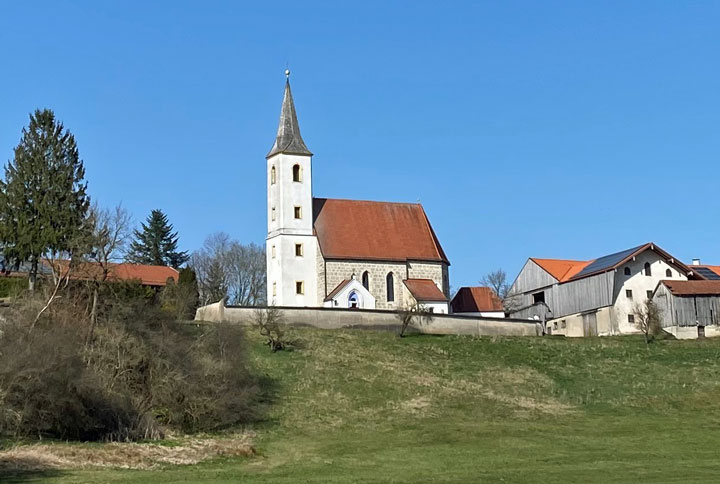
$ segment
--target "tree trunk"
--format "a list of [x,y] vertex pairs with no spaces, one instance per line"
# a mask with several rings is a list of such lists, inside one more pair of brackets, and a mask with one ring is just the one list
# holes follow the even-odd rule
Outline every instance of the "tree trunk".
[[29,273],[29,286],[28,288],[30,292],[34,294],[36,286],[36,281],[38,265],[37,261],[34,257],[31,263],[31,267]]
[[95,285],[93,292],[92,304],[90,318],[90,323],[86,340],[86,344],[91,341],[94,330],[96,323],[97,316],[98,294],[98,287],[99,286]]

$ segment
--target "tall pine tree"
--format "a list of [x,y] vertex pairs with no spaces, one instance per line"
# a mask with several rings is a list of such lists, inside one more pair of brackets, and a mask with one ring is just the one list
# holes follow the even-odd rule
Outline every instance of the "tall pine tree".
[[142,227],[142,231],[134,230],[135,239],[131,244],[130,249],[126,258],[128,262],[139,264],[163,265],[178,268],[189,259],[187,252],[177,252],[178,237],[177,232],[173,232],[173,227],[169,222],[166,215],[160,210],[153,210]]
[[5,179],[0,182],[0,234],[5,260],[13,265],[30,262],[29,285],[33,291],[41,257],[71,251],[84,227],[89,206],[89,198],[86,192],[87,184],[84,180],[84,167],[73,135],[57,120],[51,110],[36,110],[30,117],[30,124],[23,129],[21,141],[14,151],[14,158],[5,165]]

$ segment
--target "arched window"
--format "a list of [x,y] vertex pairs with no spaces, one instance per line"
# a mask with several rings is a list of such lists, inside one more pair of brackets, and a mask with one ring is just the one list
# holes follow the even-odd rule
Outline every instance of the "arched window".
[[672,273],[671,269],[667,269],[666,272],[666,277],[672,277]]
[[365,271],[362,275],[362,284],[369,292],[369,275],[368,271]]
[[272,166],[271,168],[271,172],[270,177],[271,183],[273,186],[276,182],[276,170],[275,166]]
[[387,288],[386,287],[387,295],[387,301],[389,302],[393,302],[394,300],[394,278],[392,272],[388,273],[388,274],[386,278],[386,282]]
[[630,276],[631,274],[631,269],[629,267],[625,267],[624,269],[624,273],[626,276]]
[[644,272],[646,276],[651,276],[651,268],[650,263],[646,262],[644,265]]
[[296,182],[301,182],[301,168],[299,164],[295,164],[293,167],[293,181]]
[[351,308],[358,308],[359,306],[359,302],[360,300],[358,294],[354,291],[352,291],[348,297],[348,307]]

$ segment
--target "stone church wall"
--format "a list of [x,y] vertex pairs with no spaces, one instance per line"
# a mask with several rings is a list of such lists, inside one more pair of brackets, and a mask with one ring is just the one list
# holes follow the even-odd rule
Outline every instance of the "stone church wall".
[[[361,281],[363,272],[368,271],[369,275],[369,292],[376,298],[376,309],[391,309],[401,307],[405,304],[406,292],[402,281],[407,278],[407,266],[403,263],[359,261],[326,261],[326,295],[344,280],[350,279],[354,273],[357,279]],[[386,279],[388,272],[394,272],[394,302],[387,302]]]
[[[326,282],[325,266],[325,262],[318,243],[316,258],[317,287],[317,305],[322,306],[325,298],[327,294],[325,290]],[[332,290],[331,287],[328,292]]]
[[445,295],[449,297],[449,286],[447,265],[442,263],[414,262],[408,262],[408,274],[410,279],[429,279],[435,282]]

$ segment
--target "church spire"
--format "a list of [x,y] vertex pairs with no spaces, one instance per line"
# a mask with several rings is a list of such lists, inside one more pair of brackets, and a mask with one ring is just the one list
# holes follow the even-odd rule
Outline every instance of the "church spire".
[[270,151],[265,158],[268,158],[279,153],[298,155],[304,155],[313,156],[305,144],[301,136],[289,82],[289,70],[286,70],[287,81],[286,82],[280,118],[276,139]]

